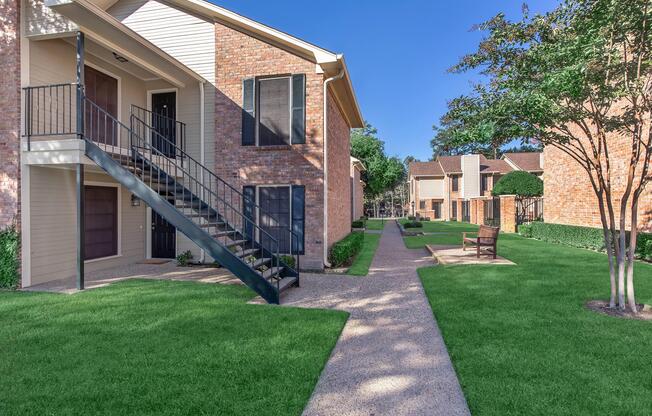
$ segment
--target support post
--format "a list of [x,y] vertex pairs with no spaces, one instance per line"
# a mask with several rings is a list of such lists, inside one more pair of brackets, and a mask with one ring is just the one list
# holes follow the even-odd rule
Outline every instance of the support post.
[[77,134],[79,139],[83,139],[84,127],[84,85],[85,81],[84,76],[85,54],[85,37],[83,32],[79,31],[76,38],[76,66],[77,88],[77,103],[76,120]]
[[[77,217],[77,277],[76,281],[78,290],[83,290],[85,282],[84,260],[85,258],[85,241],[84,204],[85,200],[84,189],[84,167],[82,163],[78,163],[76,169]],[[85,37],[83,32],[78,31],[76,41],[76,64],[77,86],[77,98],[76,125],[78,138],[83,141],[84,135],[84,85]]]
[[85,281],[84,270],[85,248],[85,231],[84,212],[85,208],[84,181],[84,164],[78,163],[76,169],[77,201],[77,282],[77,290],[83,290]]

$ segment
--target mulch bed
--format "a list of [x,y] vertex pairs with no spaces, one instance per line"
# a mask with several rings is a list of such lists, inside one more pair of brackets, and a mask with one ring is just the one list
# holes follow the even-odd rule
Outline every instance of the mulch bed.
[[650,305],[638,304],[637,306],[639,313],[635,314],[628,310],[624,311],[618,308],[610,308],[608,302],[604,301],[595,300],[587,302],[586,308],[595,312],[624,319],[630,319],[652,321],[652,308]]

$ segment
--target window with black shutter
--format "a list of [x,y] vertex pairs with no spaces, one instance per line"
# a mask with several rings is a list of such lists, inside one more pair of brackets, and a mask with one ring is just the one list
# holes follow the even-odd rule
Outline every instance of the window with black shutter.
[[459,190],[459,176],[452,176],[452,191],[454,192],[458,192]]
[[297,74],[289,76],[285,76],[258,78],[243,79],[242,145],[273,146],[305,143],[306,83],[305,74]]
[[426,201],[424,200],[420,200],[419,207],[420,210],[425,210],[426,208]]

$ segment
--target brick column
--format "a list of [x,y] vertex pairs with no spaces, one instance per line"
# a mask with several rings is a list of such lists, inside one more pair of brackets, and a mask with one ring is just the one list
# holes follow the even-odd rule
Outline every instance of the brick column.
[[0,32],[0,229],[15,222],[20,227],[19,217],[20,213],[20,124],[20,99],[20,4],[19,0],[0,0],[0,16],[2,16],[2,32]]
[[513,195],[503,195],[500,202],[501,212],[501,231],[509,233],[514,233],[517,231],[516,222],[516,197]]
[[476,200],[477,202],[477,220],[476,224],[479,225],[484,225],[484,215],[485,217],[484,208],[484,200],[487,198],[480,198]]

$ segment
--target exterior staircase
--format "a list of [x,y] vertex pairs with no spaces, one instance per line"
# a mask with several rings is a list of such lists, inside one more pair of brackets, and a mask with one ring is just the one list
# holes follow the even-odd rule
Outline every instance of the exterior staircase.
[[[69,131],[85,141],[85,154],[114,179],[154,210],[172,225],[269,303],[279,304],[281,292],[299,283],[299,238],[289,227],[278,231],[278,224],[259,225],[256,220],[256,214],[270,218],[256,203],[190,156],[184,149],[152,127],[140,109],[132,110],[129,126],[124,125],[96,104],[82,96],[81,100],[84,113],[81,132]],[[29,105],[35,89],[45,87],[28,87],[26,101]],[[281,238],[291,242],[289,252],[280,243]],[[32,121],[25,131],[34,134]],[[123,146],[115,146],[120,140]],[[273,225],[275,233],[269,232]],[[49,116],[59,118],[59,114]]]

